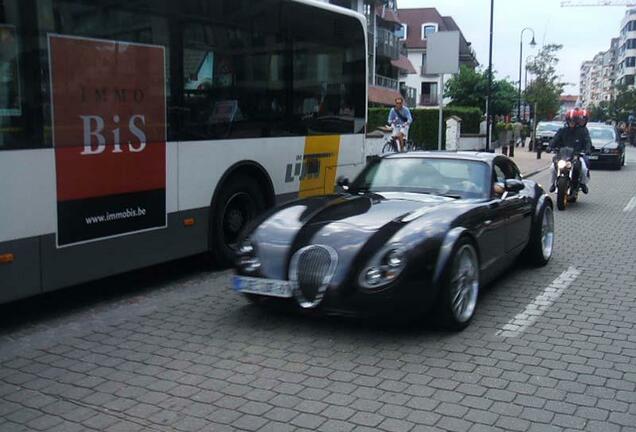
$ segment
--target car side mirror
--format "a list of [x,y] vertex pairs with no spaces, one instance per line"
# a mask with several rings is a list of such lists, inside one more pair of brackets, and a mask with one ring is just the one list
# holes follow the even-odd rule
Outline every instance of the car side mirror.
[[525,184],[521,180],[513,179],[506,179],[505,182],[505,188],[506,192],[516,193],[520,191],[525,188]]
[[337,185],[343,189],[344,191],[348,191],[350,183],[349,179],[347,177],[343,176],[339,176],[336,181]]

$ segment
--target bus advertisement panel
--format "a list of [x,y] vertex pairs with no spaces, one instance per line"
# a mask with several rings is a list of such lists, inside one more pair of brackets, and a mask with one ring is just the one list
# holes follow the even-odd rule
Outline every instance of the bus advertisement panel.
[[57,243],[58,247],[166,227],[166,129],[165,58],[164,47],[123,42],[56,35],[49,35],[53,136],[57,189]]

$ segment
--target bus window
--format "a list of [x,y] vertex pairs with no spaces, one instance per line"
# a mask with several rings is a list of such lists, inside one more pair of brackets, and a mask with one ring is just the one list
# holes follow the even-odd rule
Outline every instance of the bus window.
[[33,59],[28,57],[25,41],[21,36],[24,32],[21,18],[25,12],[24,2],[17,0],[5,0],[0,3],[0,150],[42,147],[41,130],[41,122],[38,118],[33,116],[34,103],[30,103],[33,99],[34,93],[40,89],[34,84],[33,71],[29,63]]
[[[365,119],[365,69],[364,34],[359,22],[352,18],[322,10],[311,10],[298,4],[287,4],[284,14],[293,44],[291,48],[292,52],[293,117],[291,121],[302,135],[323,134],[327,133],[342,134],[359,133]],[[360,31],[343,31],[343,30],[360,28]]]
[[245,9],[227,2],[217,3],[217,8],[212,10],[206,2],[186,2],[186,14],[183,24],[183,51],[184,121],[183,136],[185,140],[248,138],[289,135],[286,115],[289,90],[285,76],[288,59],[285,42],[279,23],[280,0],[264,0],[256,7],[251,2]]

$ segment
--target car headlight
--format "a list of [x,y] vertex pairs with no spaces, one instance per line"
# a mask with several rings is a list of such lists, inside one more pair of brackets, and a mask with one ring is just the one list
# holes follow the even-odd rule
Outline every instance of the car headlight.
[[359,277],[359,283],[363,288],[372,289],[386,285],[396,280],[406,266],[406,256],[403,248],[399,245],[391,245],[383,249],[370,260],[368,264],[361,273]]
[[252,273],[258,270],[261,266],[260,260],[255,253],[255,248],[251,241],[245,239],[240,245],[238,249],[238,265],[240,269],[248,273]]
[[563,160],[559,160],[557,164],[557,166],[559,169],[563,169],[567,166],[567,162]]

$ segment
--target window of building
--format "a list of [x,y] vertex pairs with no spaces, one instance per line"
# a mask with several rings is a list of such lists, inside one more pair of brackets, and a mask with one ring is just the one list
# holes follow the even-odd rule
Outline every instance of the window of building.
[[627,57],[625,60],[625,67],[635,67],[636,65],[636,57]]
[[438,25],[435,23],[423,23],[421,27],[421,39],[424,40],[431,34],[436,32],[438,29]]
[[623,77],[623,85],[634,85],[634,75],[627,75]]
[[626,49],[636,49],[636,39],[631,39],[627,40],[625,45]]
[[407,24],[402,24],[401,28],[400,29],[396,31],[396,36],[400,39],[407,39],[408,35],[408,28]]

